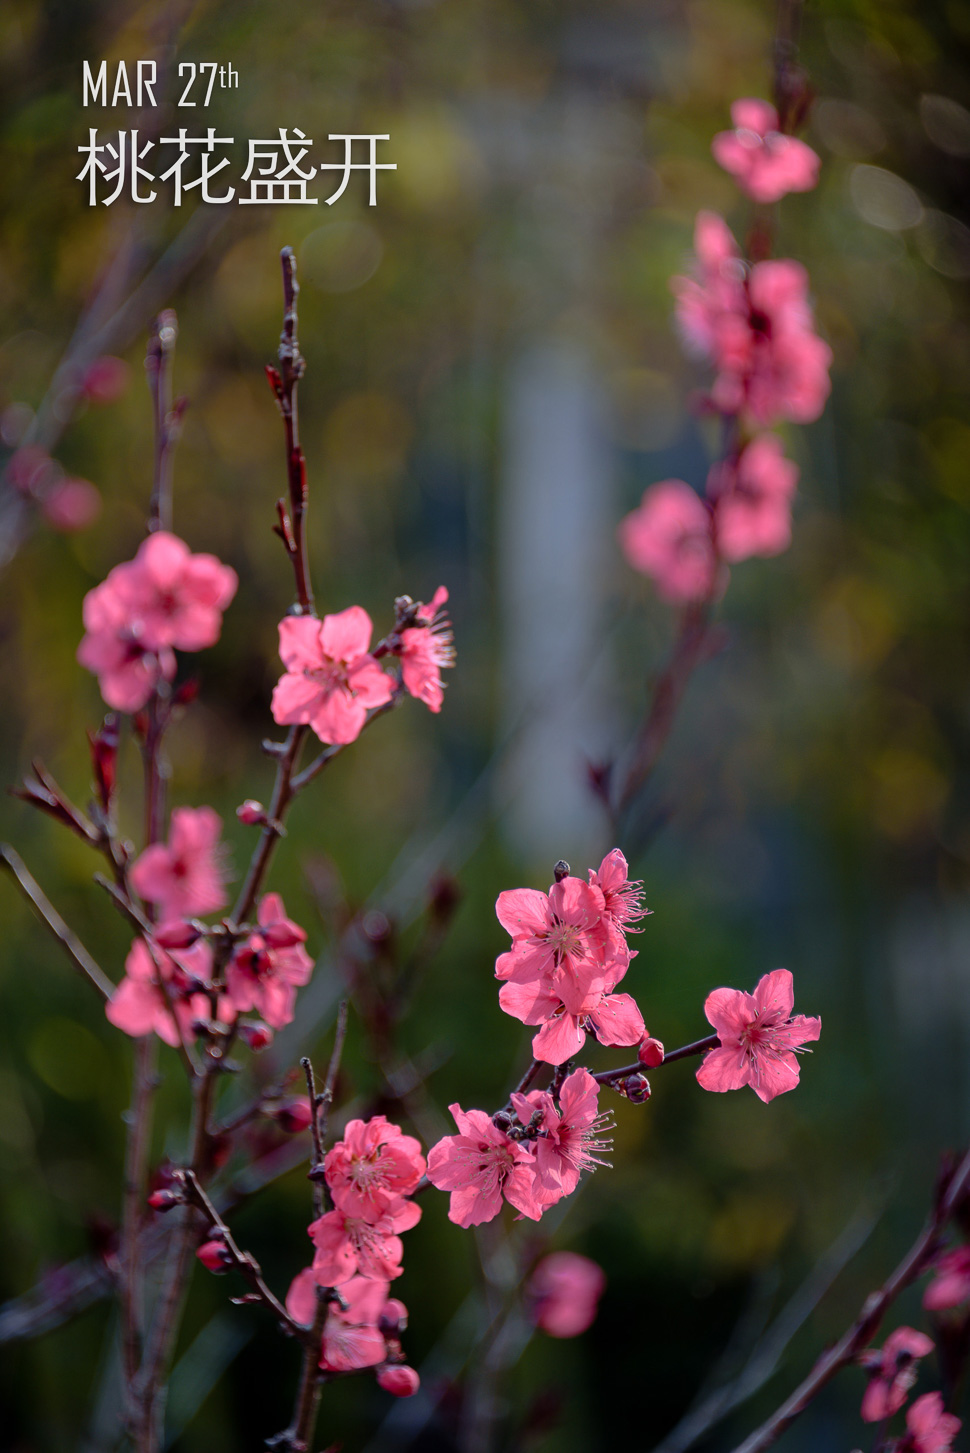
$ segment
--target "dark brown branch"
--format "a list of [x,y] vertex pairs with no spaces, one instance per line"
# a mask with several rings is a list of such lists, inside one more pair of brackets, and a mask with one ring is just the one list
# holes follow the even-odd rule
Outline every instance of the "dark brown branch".
[[293,566],[297,596],[302,613],[313,614],[314,602],[310,580],[305,523],[307,504],[306,464],[299,439],[298,406],[298,385],[305,372],[305,361],[299,351],[297,301],[299,286],[296,279],[296,262],[293,248],[286,246],[281,251],[284,304],[283,328],[278,352],[279,370],[267,370],[283,418],[286,437],[289,512],[278,507],[280,522],[278,530]]
[[[664,1065],[701,1054],[717,1046],[719,1042],[717,1034],[713,1034],[665,1054],[660,1066],[652,1067],[651,1072]],[[599,1084],[608,1085],[615,1081],[637,1073],[646,1073],[647,1067],[639,1061],[633,1064],[595,1074],[593,1077]]]
[[16,851],[9,844],[0,844],[0,863],[6,868],[47,927],[63,947],[73,963],[104,999],[110,1000],[114,992],[114,986],[47,898]]
[[968,1150],[951,1178],[944,1194],[939,1196],[919,1236],[880,1290],[869,1296],[852,1325],[834,1346],[820,1356],[808,1376],[767,1421],[735,1449],[733,1453],[758,1453],[771,1446],[842,1368],[852,1364],[874,1337],[891,1304],[927,1267],[938,1248],[943,1231],[958,1205],[970,1188],[970,1152]]
[[172,468],[173,452],[185,403],[182,399],[173,408],[172,387],[172,368],[178,331],[177,319],[174,310],[166,309],[153,320],[145,361],[145,366],[153,407],[155,444],[153,479],[148,526],[149,532],[172,529],[173,518],[172,495]]

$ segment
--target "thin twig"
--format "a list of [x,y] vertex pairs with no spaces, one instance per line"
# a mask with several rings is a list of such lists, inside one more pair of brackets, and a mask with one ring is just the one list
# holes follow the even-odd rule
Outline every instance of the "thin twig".
[[79,972],[89,981],[104,999],[110,1000],[114,992],[114,986],[78,938],[49,901],[17,852],[9,844],[0,844],[0,862],[10,873],[39,916],[62,946]]
[[165,309],[152,323],[145,364],[153,408],[155,431],[155,445],[153,479],[148,526],[149,532],[172,529],[173,518],[172,491],[172,458],[184,402],[173,408],[172,369],[174,351],[178,333],[177,317],[173,310]]
[[[655,1069],[680,1060],[702,1054],[718,1045],[720,1041],[717,1034],[713,1034],[665,1054],[660,1066],[652,1067]],[[600,1084],[607,1085],[633,1074],[644,1073],[647,1067],[639,1061],[633,1064],[595,1074],[593,1078]]]

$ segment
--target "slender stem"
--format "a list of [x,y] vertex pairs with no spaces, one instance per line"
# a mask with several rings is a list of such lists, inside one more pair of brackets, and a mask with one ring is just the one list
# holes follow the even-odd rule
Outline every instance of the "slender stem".
[[157,1043],[154,1034],[135,1040],[131,1106],[126,1118],[129,1131],[126,1142],[121,1239],[121,1288],[124,1366],[127,1386],[133,1388],[141,1357],[144,1314],[144,1292],[139,1273],[140,1234],[145,1193],[145,1175],[151,1135],[151,1099],[155,1090],[157,1061]]
[[970,1150],[958,1166],[944,1194],[940,1196],[919,1236],[880,1290],[868,1297],[856,1319],[836,1344],[820,1356],[808,1376],[767,1421],[735,1449],[733,1453],[758,1453],[771,1446],[839,1371],[852,1363],[875,1335],[890,1305],[924,1270],[937,1248],[940,1236],[950,1218],[970,1187]]
[[[719,1039],[717,1034],[713,1034],[665,1054],[660,1066],[652,1067],[655,1069],[672,1062],[702,1054],[718,1045]],[[645,1073],[646,1066],[639,1062],[596,1074],[592,1077],[600,1084],[608,1085],[615,1081],[636,1073]]]
[[280,367],[277,397],[285,428],[289,493],[289,519],[283,523],[284,540],[293,566],[298,600],[304,614],[313,614],[314,602],[310,578],[305,523],[307,503],[306,465],[299,439],[298,406],[297,399],[298,385],[305,372],[305,362],[299,351],[297,301],[299,286],[296,279],[296,260],[292,247],[282,248],[281,259],[284,299],[283,327],[278,353]]
[[155,431],[154,467],[148,526],[149,532],[171,530],[173,519],[172,496],[172,457],[181,415],[181,406],[173,409],[172,388],[172,362],[178,331],[176,313],[166,308],[152,323],[145,364],[152,399]]
[[277,843],[281,835],[282,819],[293,796],[293,772],[308,730],[306,726],[295,725],[290,728],[283,753],[279,760],[271,801],[267,814],[267,821],[262,830],[232,912],[230,923],[233,930],[250,916]]
[[74,965],[104,999],[110,999],[114,991],[114,986],[81,942],[52,905],[16,851],[9,844],[0,844],[0,864],[7,869],[25,896],[54,936],[59,941]]

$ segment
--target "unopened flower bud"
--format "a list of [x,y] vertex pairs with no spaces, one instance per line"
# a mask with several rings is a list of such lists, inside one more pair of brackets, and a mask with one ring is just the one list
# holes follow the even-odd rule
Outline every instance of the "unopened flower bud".
[[408,1323],[408,1312],[404,1303],[395,1298],[389,1298],[386,1302],[379,1318],[379,1330],[386,1336],[397,1337],[406,1330]]
[[261,1022],[245,1022],[238,1025],[238,1032],[240,1037],[253,1052],[259,1052],[273,1042],[273,1031],[265,1024]]
[[246,825],[261,825],[266,821],[265,809],[261,803],[253,799],[246,799],[236,810],[237,818]]
[[223,1242],[219,1240],[209,1240],[201,1245],[196,1252],[197,1257],[207,1269],[216,1274],[221,1274],[228,1270],[233,1264],[233,1257]]
[[273,1112],[273,1117],[283,1130],[289,1134],[299,1133],[308,1129],[313,1118],[313,1114],[308,1097],[298,1097],[282,1102]]
[[654,1069],[663,1062],[665,1053],[663,1043],[655,1038],[648,1036],[641,1041],[638,1051],[638,1058],[641,1064]]
[[289,920],[282,920],[266,926],[262,931],[262,936],[268,946],[277,949],[290,948],[306,941],[307,934],[300,926]]
[[617,1083],[617,1087],[633,1104],[645,1103],[651,1096],[651,1089],[648,1079],[643,1074],[634,1074]]
[[409,1397],[414,1395],[420,1387],[420,1379],[418,1373],[412,1368],[406,1365],[390,1365],[380,1369],[377,1374],[377,1382],[386,1391],[397,1397]]
[[162,948],[176,950],[191,947],[199,937],[199,930],[191,923],[182,919],[174,919],[159,924],[154,931],[154,939]]
[[165,1212],[182,1203],[182,1195],[172,1190],[160,1189],[153,1192],[148,1196],[147,1203],[154,1211]]

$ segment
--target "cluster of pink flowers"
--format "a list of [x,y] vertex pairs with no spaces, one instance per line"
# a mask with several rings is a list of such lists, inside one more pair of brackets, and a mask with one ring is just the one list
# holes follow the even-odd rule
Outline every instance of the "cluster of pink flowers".
[[418,1375],[404,1364],[399,1339],[408,1319],[405,1306],[388,1295],[389,1283],[402,1274],[402,1233],[417,1224],[422,1211],[410,1197],[425,1174],[426,1164],[418,1141],[378,1114],[367,1121],[352,1120],[325,1158],[324,1175],[334,1207],[308,1227],[315,1249],[313,1263],[292,1282],[286,1307],[297,1320],[311,1326],[316,1313],[318,1288],[331,1297],[323,1331],[320,1367],[341,1372],[376,1366],[379,1384],[400,1397],[417,1391]]
[[86,633],[77,651],[79,662],[97,675],[105,703],[117,710],[134,713],[143,707],[161,682],[174,679],[176,665],[174,650],[197,651],[214,644],[220,635],[223,612],[234,597],[238,583],[237,573],[210,554],[192,554],[186,544],[172,533],[158,531],[145,538],[134,559],[112,568],[104,582],[86,595],[82,612]]
[[582,1049],[588,1031],[605,1045],[636,1045],[645,1035],[643,1019],[632,996],[613,991],[625,975],[633,956],[625,935],[643,915],[640,884],[629,882],[626,858],[618,848],[604,858],[598,870],[589,870],[589,882],[566,874],[545,893],[528,888],[503,891],[496,902],[496,914],[512,938],[512,948],[498,957],[494,974],[503,982],[498,999],[503,1010],[526,1024],[541,1026],[532,1043],[534,1058],[557,1066]]
[[321,620],[308,616],[287,616],[279,625],[280,655],[286,669],[273,692],[272,713],[278,725],[309,725],[324,744],[341,745],[353,742],[360,735],[369,711],[387,704],[394,694],[396,682],[379,664],[378,655],[400,657],[403,688],[437,713],[444,699],[440,670],[454,664],[451,629],[443,608],[449,593],[440,586],[429,605],[407,601],[405,620],[373,653],[370,648],[373,629],[371,618],[363,608],[355,605]]
[[457,1103],[449,1107],[460,1133],[445,1137],[429,1150],[427,1176],[435,1187],[450,1193],[449,1220],[465,1228],[491,1220],[500,1212],[504,1198],[522,1215],[538,1221],[546,1210],[576,1189],[582,1171],[604,1163],[600,1157],[613,1143],[602,1136],[613,1125],[598,1110],[599,1085],[586,1069],[580,1068],[567,1075],[556,1097],[544,1090],[510,1096],[510,1109],[491,1116],[479,1109],[463,1111]]
[[213,952],[196,917],[224,907],[224,855],[220,841],[221,821],[212,808],[181,807],[172,811],[168,842],[149,845],[130,868],[131,887],[158,912],[150,940],[136,939],[126,962],[126,973],[106,1007],[107,1019],[132,1037],[154,1032],[173,1047],[194,1037],[194,1023],[212,1018],[211,995],[216,994],[217,1022],[232,1025],[239,1014],[254,1010],[263,1018],[238,1027],[252,1047],[263,1048],[294,1016],[296,990],[308,983],[314,963],[304,947],[307,932],[286,916],[283,900],[278,893],[265,893],[257,908],[257,925],[234,945],[222,983],[212,984]]
[[[672,279],[679,325],[687,348],[713,365],[716,375],[706,403],[731,425],[728,454],[710,470],[704,499],[682,480],[671,479],[649,487],[639,507],[621,522],[620,545],[633,568],[652,577],[661,599],[678,604],[715,598],[726,587],[729,565],[757,555],[770,557],[787,549],[791,536],[791,507],[798,476],[797,467],[784,457],[781,439],[765,431],[779,421],[810,422],[820,415],[829,392],[830,348],[815,333],[805,268],[792,260],[745,261],[727,224],[716,213],[700,212],[695,229],[696,275]],[[734,175],[745,194],[760,202],[776,201],[788,192],[815,186],[819,159],[804,143],[778,132],[778,115],[768,103],[751,99],[737,102],[732,111],[737,129],[714,138],[714,157]]]
[[[862,1400],[861,1415],[865,1422],[883,1423],[902,1409],[916,1380],[920,1360],[933,1351],[934,1344],[931,1338],[911,1327],[902,1326],[889,1335],[881,1351],[871,1350],[861,1355],[860,1363],[869,1373],[869,1380]],[[953,1439],[962,1425],[960,1418],[946,1412],[940,1392],[929,1392],[915,1399],[906,1411],[906,1434],[886,1445],[897,1453],[949,1453]]]

